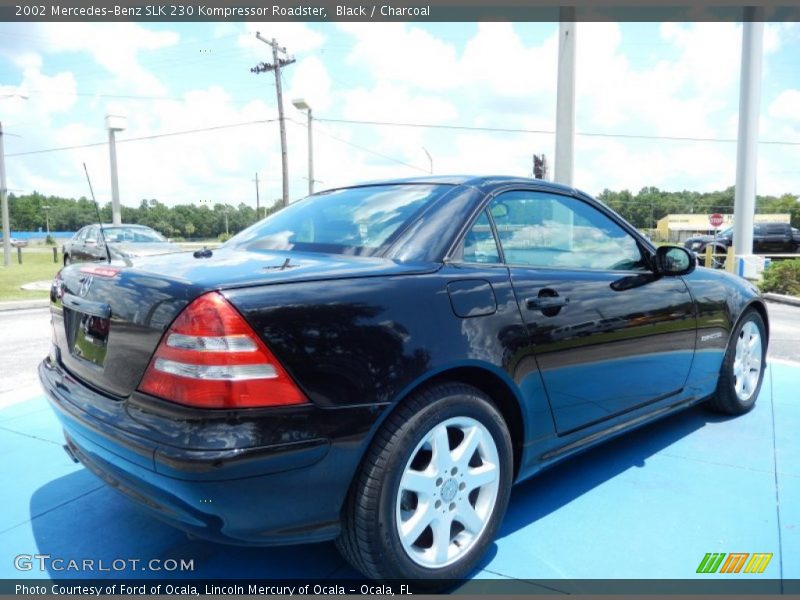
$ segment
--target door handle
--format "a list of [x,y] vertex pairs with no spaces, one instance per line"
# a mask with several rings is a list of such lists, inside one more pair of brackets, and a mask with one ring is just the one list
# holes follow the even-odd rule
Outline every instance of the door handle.
[[559,308],[566,306],[569,302],[569,298],[561,296],[538,296],[540,297],[528,298],[526,300],[526,307],[531,310],[543,310]]

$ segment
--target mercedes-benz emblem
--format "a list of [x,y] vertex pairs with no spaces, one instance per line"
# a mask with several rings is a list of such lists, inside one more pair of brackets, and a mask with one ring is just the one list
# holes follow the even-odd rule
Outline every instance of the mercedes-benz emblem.
[[88,275],[81,278],[80,281],[80,286],[78,292],[78,296],[85,297],[88,292],[91,285],[93,281],[93,275]]

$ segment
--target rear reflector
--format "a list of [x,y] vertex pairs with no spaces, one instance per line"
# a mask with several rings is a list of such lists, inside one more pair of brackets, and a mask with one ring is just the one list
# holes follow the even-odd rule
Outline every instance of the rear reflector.
[[167,339],[167,345],[171,347],[200,351],[205,351],[228,352],[239,351],[254,352],[258,349],[256,343],[250,338],[244,335],[232,336],[190,336],[177,333],[171,333]]
[[190,364],[157,358],[154,365],[156,370],[194,379],[229,381],[238,381],[252,379],[270,379],[277,378],[277,372],[271,364],[249,365],[204,365]]
[[268,348],[231,304],[217,292],[202,295],[183,310],[162,339],[139,386],[139,390],[163,399],[199,408],[240,408],[278,406],[302,404],[308,401]]

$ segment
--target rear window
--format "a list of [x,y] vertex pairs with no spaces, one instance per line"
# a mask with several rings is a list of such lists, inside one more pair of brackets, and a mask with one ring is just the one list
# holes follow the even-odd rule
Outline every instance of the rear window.
[[166,242],[166,239],[154,230],[144,227],[125,227],[113,226],[102,228],[106,241],[111,242],[140,243],[149,243]]
[[442,185],[398,184],[341,189],[312,196],[290,205],[232,237],[224,246],[245,247],[252,250],[264,249],[291,250],[366,256],[378,255],[392,243],[411,221],[450,187]]

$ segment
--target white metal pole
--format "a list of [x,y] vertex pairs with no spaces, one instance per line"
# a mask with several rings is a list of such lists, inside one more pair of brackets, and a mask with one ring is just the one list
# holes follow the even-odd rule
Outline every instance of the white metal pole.
[[560,11],[558,68],[557,85],[557,100],[554,181],[572,187],[573,181],[574,148],[575,126],[575,77],[576,27],[574,7],[561,7]]
[[737,164],[734,212],[734,249],[737,256],[753,254],[753,230],[755,207],[757,160],[758,125],[760,106],[763,33],[763,8],[745,7],[744,12],[742,43],[740,87],[739,120],[737,146]]
[[314,194],[314,177],[313,154],[313,121],[312,110],[309,106],[308,111],[308,185],[309,195]]
[[10,224],[8,204],[6,175],[4,157],[3,133],[2,122],[0,122],[0,203],[2,206],[2,223],[3,237],[4,259],[4,265],[9,267],[11,255],[10,234]]
[[433,172],[433,160],[431,155],[428,150],[424,147],[422,147],[422,148],[426,155],[428,159],[429,163],[429,172],[432,176]]
[[121,217],[117,168],[117,163],[115,141],[115,130],[109,127],[109,144],[110,160],[111,174],[112,196],[112,221],[114,225],[121,225]]

